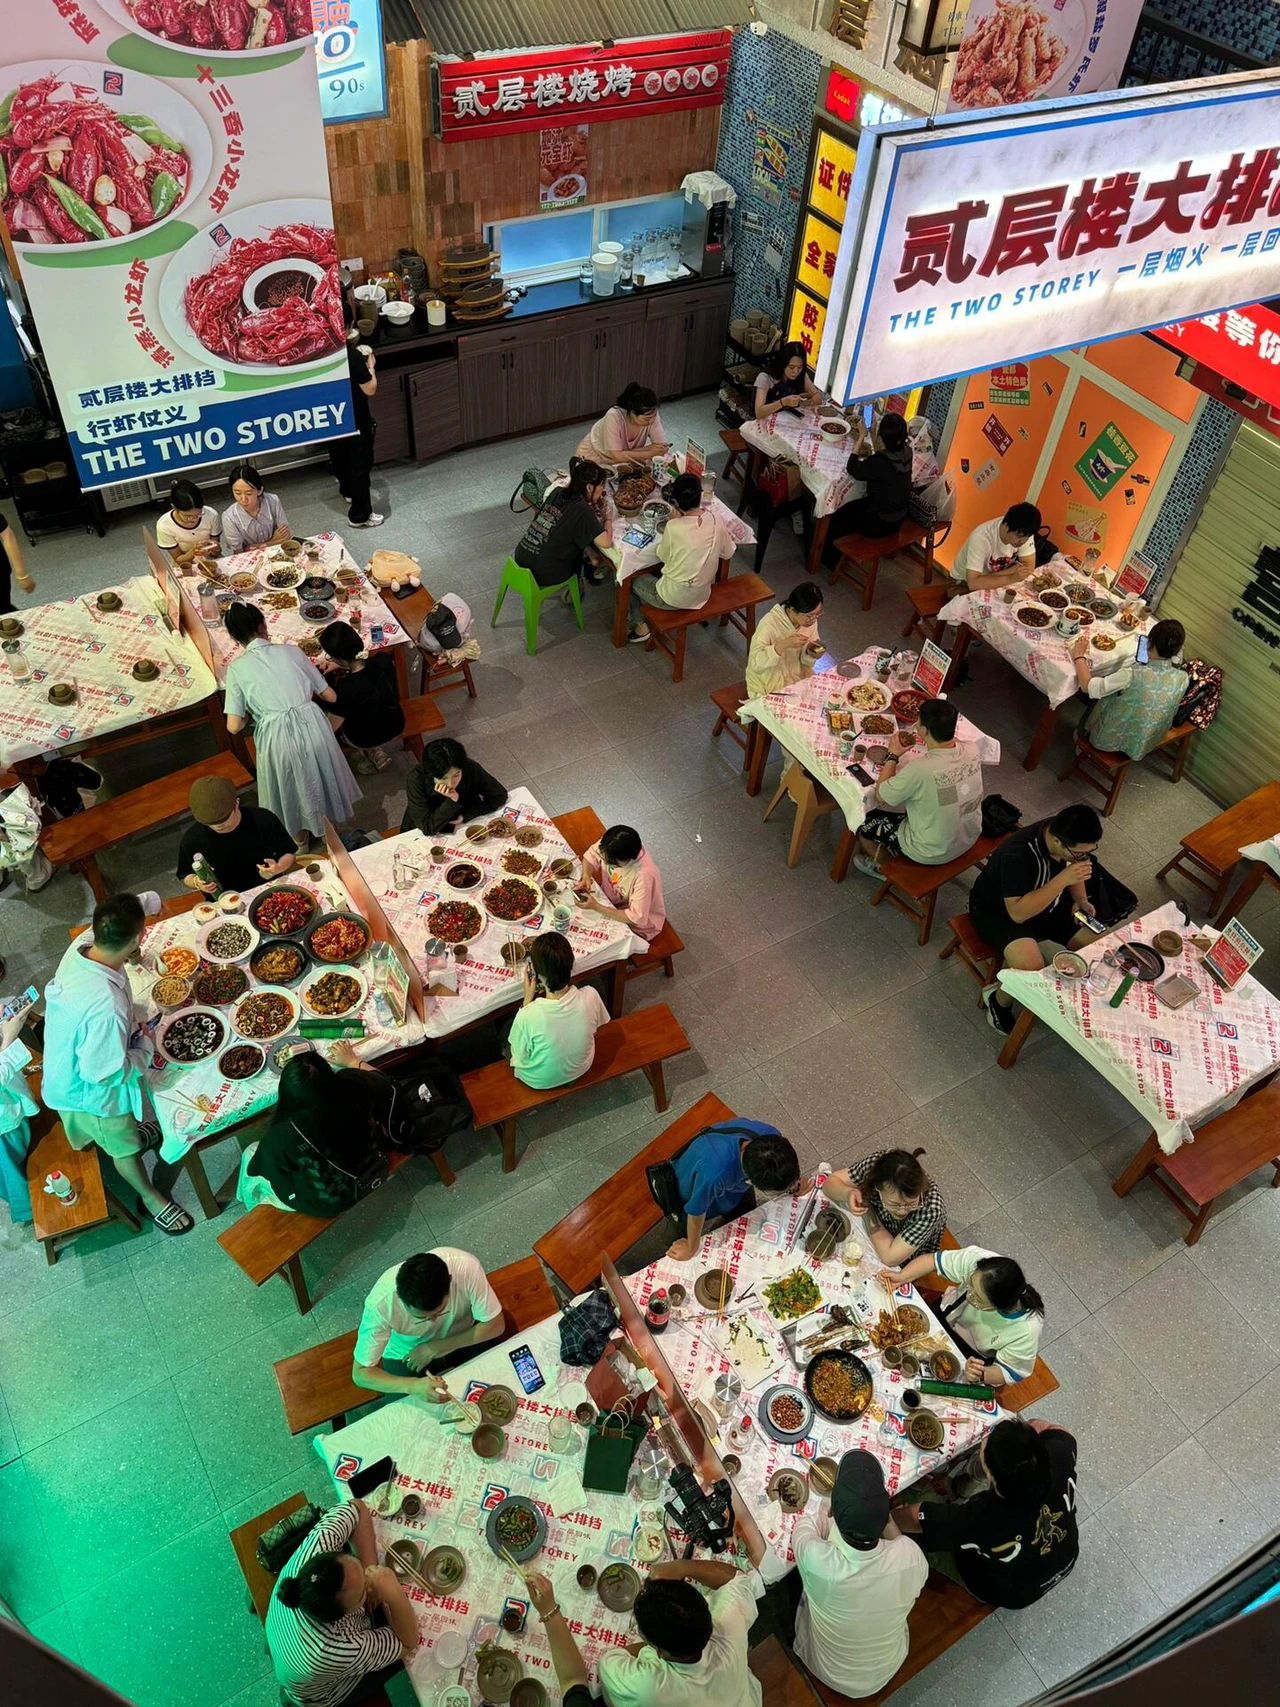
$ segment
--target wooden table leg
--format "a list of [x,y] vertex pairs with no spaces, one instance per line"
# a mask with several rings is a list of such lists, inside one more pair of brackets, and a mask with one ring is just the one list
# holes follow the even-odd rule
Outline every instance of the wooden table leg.
[[397,644],[391,648],[393,653],[396,678],[400,699],[402,704],[412,697],[408,668],[409,646],[405,644]]
[[841,833],[836,854],[829,874],[832,882],[841,883],[846,879],[856,844],[855,835],[846,825]]
[[616,581],[615,589],[615,600],[612,630],[612,642],[615,648],[622,648],[627,643],[628,614],[630,591],[629,578]]
[[625,992],[627,959],[615,963],[610,976],[610,994],[608,1004],[610,1018],[615,1020],[622,1017],[624,992]]
[[306,1315],[311,1310],[311,1301],[304,1272],[302,1268],[301,1256],[291,1257],[280,1272],[292,1290],[299,1315]]
[[502,1146],[503,1159],[502,1172],[507,1173],[514,1171],[517,1165],[516,1146],[516,1118],[512,1118],[501,1123],[498,1128]]
[[956,639],[943,688],[944,693],[950,694],[955,690],[961,669],[974,638],[974,632],[968,625],[962,622],[957,627]]
[[1214,921],[1216,928],[1222,929],[1229,918],[1238,915],[1264,881],[1270,876],[1274,882],[1274,876],[1262,861],[1251,861],[1251,868],[1235,892]]
[[1038,724],[1023,761],[1023,769],[1029,772],[1037,769],[1054,734],[1060,708],[1056,706],[1047,706]]
[[220,697],[216,692],[203,702],[204,714],[213,734],[217,748],[221,751],[231,750],[231,738],[227,730]]
[[193,1147],[184,1156],[182,1162],[206,1218],[211,1219],[217,1218],[221,1212],[221,1206],[208,1181],[199,1149]]
[[830,515],[814,518],[810,545],[806,563],[806,572],[811,576],[816,576],[821,572],[822,554],[827,541],[830,523]]
[[763,785],[763,778],[773,737],[756,721],[751,727],[746,764],[746,793],[752,797],[758,796]]
[[659,1062],[642,1069],[652,1089],[656,1112],[662,1113],[668,1109],[669,1100],[665,1085],[664,1064]]
[[1036,1022],[1036,1018],[1032,1011],[1024,1008],[1015,1022],[1014,1026],[998,1056],[998,1063],[1001,1068],[1008,1069],[1016,1063],[1021,1050]]
[[1159,1163],[1161,1152],[1156,1138],[1153,1133],[1141,1147],[1124,1171],[1113,1183],[1113,1191],[1120,1197],[1126,1196],[1139,1181],[1147,1176]]

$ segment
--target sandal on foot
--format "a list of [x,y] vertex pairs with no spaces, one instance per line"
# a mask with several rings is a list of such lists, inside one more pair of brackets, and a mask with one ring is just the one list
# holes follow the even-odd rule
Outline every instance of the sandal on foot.
[[154,1212],[152,1218],[159,1229],[168,1235],[177,1236],[192,1230],[194,1223],[191,1216],[171,1199],[161,1210]]

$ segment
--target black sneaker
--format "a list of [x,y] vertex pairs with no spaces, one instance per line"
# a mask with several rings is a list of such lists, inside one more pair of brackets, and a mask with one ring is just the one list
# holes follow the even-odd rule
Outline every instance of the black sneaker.
[[1012,1006],[1000,1004],[995,998],[1000,986],[994,983],[985,987],[982,992],[982,1000],[986,1011],[989,1024],[1003,1035],[1009,1035],[1013,1029],[1015,1017]]

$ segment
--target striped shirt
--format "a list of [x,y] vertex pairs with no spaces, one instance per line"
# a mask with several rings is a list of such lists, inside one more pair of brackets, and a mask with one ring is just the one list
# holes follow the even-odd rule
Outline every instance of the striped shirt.
[[[937,1184],[929,1178],[921,1205],[904,1217],[894,1216],[884,1205],[878,1192],[872,1188],[864,1192],[864,1199],[889,1235],[902,1238],[916,1252],[932,1252],[938,1249],[946,1222],[945,1207]],[[872,1173],[875,1165],[887,1151],[879,1151],[862,1158],[851,1165],[848,1171],[852,1183],[861,1188]]]
[[279,1584],[291,1578],[316,1556],[343,1550],[357,1527],[358,1506],[349,1501],[325,1513],[281,1571],[267,1611],[265,1634],[277,1678],[286,1699],[302,1707],[335,1707],[347,1699],[366,1676],[395,1663],[403,1656],[400,1640],[391,1629],[373,1629],[368,1612],[360,1608],[330,1623],[319,1622],[299,1610],[283,1606],[278,1599]]

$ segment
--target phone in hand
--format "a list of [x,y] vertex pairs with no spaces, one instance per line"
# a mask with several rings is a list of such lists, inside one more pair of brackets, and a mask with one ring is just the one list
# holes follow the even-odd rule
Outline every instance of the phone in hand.
[[534,1393],[545,1385],[545,1380],[539,1366],[528,1345],[522,1345],[514,1349],[508,1354],[515,1373],[526,1395]]
[[35,986],[31,985],[24,991],[6,1001],[0,1009],[0,1019],[7,1021],[24,1012],[39,999],[39,992]]
[[1138,638],[1136,657],[1136,662],[1141,665],[1146,665],[1149,660],[1149,637],[1144,634]]
[[1078,911],[1074,916],[1087,929],[1096,934],[1103,934],[1108,927],[1095,917],[1083,913]]

